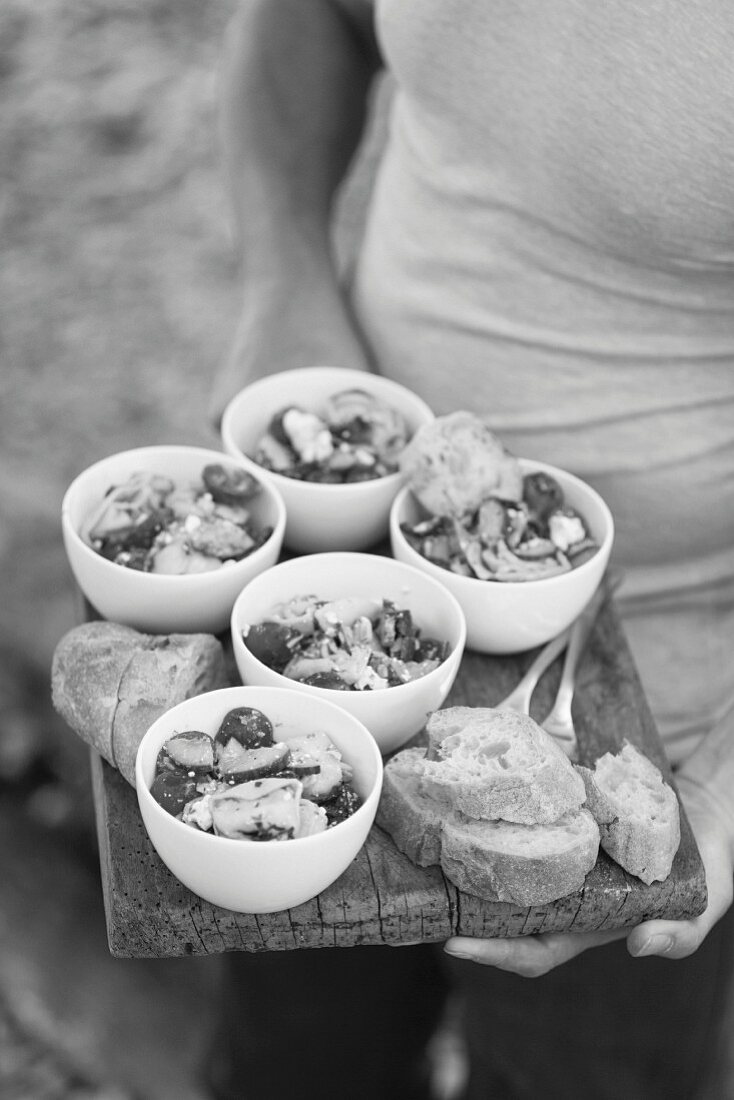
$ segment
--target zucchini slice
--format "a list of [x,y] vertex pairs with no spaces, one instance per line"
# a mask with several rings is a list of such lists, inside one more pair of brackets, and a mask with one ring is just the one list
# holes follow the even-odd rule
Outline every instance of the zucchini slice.
[[235,738],[231,738],[226,745],[218,746],[217,757],[218,767],[225,781],[234,780],[238,783],[272,776],[289,766],[291,753],[287,744],[281,742],[256,748],[245,748]]

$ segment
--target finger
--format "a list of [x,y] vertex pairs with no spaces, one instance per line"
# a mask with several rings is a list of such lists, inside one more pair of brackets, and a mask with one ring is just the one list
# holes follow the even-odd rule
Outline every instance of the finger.
[[588,949],[622,938],[625,930],[609,930],[611,931],[576,934],[552,933],[534,936],[500,939],[480,939],[465,937],[454,937],[445,943],[444,950],[453,957],[491,966],[526,977],[539,977]]
[[684,958],[694,953],[700,945],[710,928],[708,921],[705,926],[692,921],[680,922],[652,921],[636,927],[627,939],[627,947],[630,954],[635,957],[640,957],[656,955],[674,959]]
[[680,921],[652,920],[639,925],[630,932],[627,941],[627,950],[635,957],[658,955],[673,959],[681,959],[687,957],[696,951],[718,919],[722,916],[728,905],[710,904],[704,913],[695,919]]
[[701,832],[699,845],[706,870],[708,903],[704,912],[696,918],[678,921],[652,920],[639,925],[630,932],[627,942],[628,951],[635,957],[658,955],[673,959],[685,958],[696,951],[714,925],[730,907],[732,900],[732,879],[730,859],[727,846]]

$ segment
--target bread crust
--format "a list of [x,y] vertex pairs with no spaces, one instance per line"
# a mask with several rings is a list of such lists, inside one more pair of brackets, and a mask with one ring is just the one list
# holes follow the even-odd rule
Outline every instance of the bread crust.
[[509,824],[505,822],[446,822],[442,832],[441,866],[447,877],[463,891],[489,901],[502,901],[524,906],[542,905],[556,900],[582,888],[586,876],[596,862],[599,846],[599,829],[591,814],[585,808],[567,813],[555,823],[538,826]]
[[439,865],[441,856],[441,830],[443,817],[452,812],[423,792],[421,786],[421,767],[425,751],[417,747],[403,750],[385,764],[383,778],[383,787],[376,817],[377,824],[390,834],[397,848],[419,866]]
[[445,876],[459,889],[488,901],[505,901],[524,906],[544,904],[581,888],[586,875],[596,861],[599,845],[599,829],[591,814],[585,809],[572,809],[556,823],[535,825],[470,819],[462,813],[435,799],[426,788],[424,773],[426,759],[422,749],[408,748],[396,754],[385,766],[382,795],[377,817],[378,824],[389,832],[398,848],[420,867],[440,863]]
[[212,634],[146,635],[120,624],[105,622],[91,622],[75,627],[64,636],[56,647],[52,664],[52,698],[54,706],[74,732],[94,748],[133,785],[135,758],[140,741],[152,722],[166,710],[186,698],[227,685],[228,681],[222,645]]
[[680,843],[680,820],[677,796],[655,764],[626,741],[619,753],[605,753],[592,769],[580,766],[578,770],[586,787],[587,805],[599,825],[602,847],[615,862],[647,884],[667,878]]

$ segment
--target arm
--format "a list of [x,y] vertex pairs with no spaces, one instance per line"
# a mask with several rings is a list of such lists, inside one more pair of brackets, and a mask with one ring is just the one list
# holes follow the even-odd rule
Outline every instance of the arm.
[[583,934],[549,934],[528,937],[524,940],[486,940],[456,937],[446,943],[448,954],[531,977],[538,977],[591,947],[626,937],[628,951],[635,956],[659,955],[672,959],[684,958],[695,952],[713,926],[732,905],[734,856],[734,712],[730,712],[720,725],[710,732],[676,775],[680,795],[696,839],[705,869],[708,894],[708,908],[698,917],[686,921],[652,920],[644,922],[628,932],[624,930]]
[[697,749],[676,774],[676,781],[705,866],[708,892],[708,908],[698,919],[682,922],[651,921],[634,930],[628,942],[632,954],[663,954],[671,958],[682,958],[694,952],[713,925],[731,905],[734,883],[732,871],[734,864],[734,712],[729,712],[722,722],[705,737]]
[[325,363],[368,369],[368,356],[353,325],[337,279],[331,250],[330,223],[334,196],[361,138],[370,86],[380,64],[372,23],[371,0],[244,0],[228,30],[222,77],[221,128],[225,168],[231,195],[242,268],[241,312],[235,341],[216,382],[212,411],[218,416],[229,397],[250,380],[274,370]]

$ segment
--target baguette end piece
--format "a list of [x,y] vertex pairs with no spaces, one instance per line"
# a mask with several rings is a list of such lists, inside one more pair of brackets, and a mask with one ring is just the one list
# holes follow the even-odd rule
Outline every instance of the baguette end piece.
[[587,805],[599,824],[602,847],[614,861],[648,885],[655,881],[664,881],[670,873],[680,842],[680,816],[677,796],[656,765],[630,743],[625,741],[619,753],[607,753],[598,759],[593,769],[579,766],[578,770],[586,787]]
[[135,782],[134,769],[138,745],[152,722],[173,705],[189,697],[227,685],[228,681],[222,645],[212,634],[146,635],[120,624],[96,620],[73,628],[57,644],[52,664],[52,700],[55,708],[72,730],[121,773],[132,786]]

